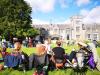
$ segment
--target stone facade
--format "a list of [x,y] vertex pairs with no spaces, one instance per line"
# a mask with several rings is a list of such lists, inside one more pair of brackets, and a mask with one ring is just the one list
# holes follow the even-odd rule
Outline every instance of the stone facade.
[[40,28],[38,29],[43,28],[47,30],[50,36],[57,36],[61,37],[66,40],[80,40],[78,41],[85,40],[100,40],[100,30],[99,32],[100,28],[100,24],[95,24],[97,23],[91,24],[84,24],[82,21],[83,17],[81,16],[74,16],[70,18],[71,22],[70,24],[33,24],[32,26],[36,28]]

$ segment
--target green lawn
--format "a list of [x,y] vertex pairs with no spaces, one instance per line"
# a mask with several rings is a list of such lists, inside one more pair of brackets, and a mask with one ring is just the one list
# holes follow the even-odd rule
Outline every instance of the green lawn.
[[[5,69],[5,70],[0,72],[0,75],[32,75],[34,71],[35,70],[26,71],[28,72],[24,73],[21,71],[15,70]],[[74,75],[74,73],[72,69],[67,69],[63,70],[60,70],[56,71],[58,70],[53,71],[49,71],[49,75]],[[35,48],[22,48],[23,51],[29,55],[30,55],[30,54],[35,52]],[[92,70],[87,70],[86,75],[100,75],[100,72],[96,71],[98,70],[90,71]],[[72,49],[73,48],[78,49],[77,46],[64,46],[64,48],[66,51],[66,53],[70,53]],[[100,48],[97,48],[97,50],[100,57]],[[8,52],[12,51],[10,50],[12,49],[8,49]],[[54,46],[54,45],[53,44],[53,46]]]

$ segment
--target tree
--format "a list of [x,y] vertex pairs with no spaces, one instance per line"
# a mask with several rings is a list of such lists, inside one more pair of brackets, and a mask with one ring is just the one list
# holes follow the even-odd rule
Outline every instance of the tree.
[[24,32],[24,33],[28,31],[26,30],[30,30],[31,26],[31,7],[23,0],[0,0],[0,34],[5,37],[8,38],[8,35],[10,38],[11,34],[13,36],[21,36],[23,32]]
[[30,37],[32,37],[36,35],[40,34],[39,30],[32,28],[30,28],[27,32],[27,36]]

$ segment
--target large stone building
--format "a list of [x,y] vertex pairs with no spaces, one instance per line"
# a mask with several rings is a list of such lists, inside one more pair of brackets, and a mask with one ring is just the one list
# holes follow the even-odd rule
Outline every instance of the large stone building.
[[48,31],[48,32],[50,36],[61,37],[64,39],[69,40],[100,40],[100,30],[99,32],[100,28],[100,24],[95,24],[97,23],[91,24],[85,24],[81,21],[83,21],[83,17],[81,16],[74,16],[70,18],[71,22],[70,24],[33,24],[33,27],[41,29],[39,28],[43,28]]

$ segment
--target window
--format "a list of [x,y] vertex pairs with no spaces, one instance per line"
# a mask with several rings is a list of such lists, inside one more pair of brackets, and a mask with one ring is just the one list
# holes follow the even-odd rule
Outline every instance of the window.
[[80,35],[76,35],[76,38],[80,38]]
[[95,41],[96,39],[97,41],[97,36],[99,35],[95,34],[93,36]]
[[85,30],[85,26],[86,25],[82,24],[82,29]]
[[67,40],[69,40],[70,36],[69,38],[69,33],[67,36]]
[[68,27],[66,30],[66,33],[69,33],[70,31],[70,29]]
[[54,29],[55,32],[57,32],[57,29]]
[[80,24],[80,21],[78,20],[77,19],[76,24]]
[[88,40],[90,38],[90,34],[88,34]]
[[76,32],[79,32],[80,28],[81,27],[76,27]]

